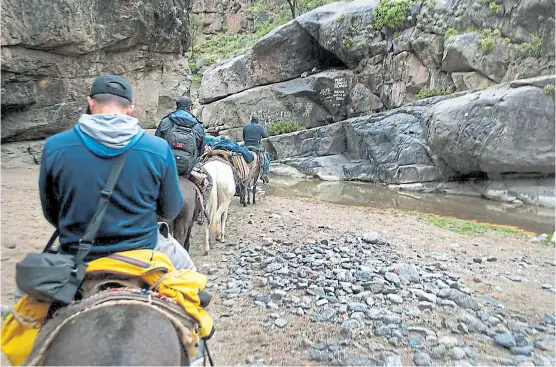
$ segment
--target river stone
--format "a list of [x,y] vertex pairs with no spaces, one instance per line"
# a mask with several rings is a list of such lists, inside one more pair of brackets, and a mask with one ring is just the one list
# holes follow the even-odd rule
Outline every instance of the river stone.
[[362,238],[364,242],[372,244],[375,244],[379,242],[381,238],[380,234],[377,232],[367,232],[369,233],[365,233]]
[[516,342],[515,339],[511,333],[507,332],[505,333],[500,333],[495,335],[494,338],[495,342],[499,345],[504,347],[509,348],[516,346]]
[[447,350],[445,346],[441,344],[432,348],[430,354],[432,358],[437,359],[442,359],[446,353]]
[[418,351],[414,353],[413,362],[414,362],[416,366],[431,366],[431,361],[430,357],[427,353],[419,351]]
[[403,303],[403,298],[400,296],[396,294],[388,294],[387,297],[387,299],[391,301],[392,303],[399,304]]
[[464,350],[458,347],[452,347],[454,348],[450,349],[449,354],[451,358],[456,360],[460,360],[466,357]]
[[444,299],[448,299],[453,301],[459,306],[464,308],[468,308],[476,311],[480,309],[480,305],[468,295],[456,289],[441,289],[437,296]]
[[345,338],[353,338],[358,333],[361,326],[360,322],[356,320],[352,319],[345,321],[342,325],[340,331],[340,335]]
[[326,322],[331,321],[335,318],[336,314],[336,310],[329,308],[326,307],[322,309],[315,311],[315,313],[312,318],[311,321],[316,322]]

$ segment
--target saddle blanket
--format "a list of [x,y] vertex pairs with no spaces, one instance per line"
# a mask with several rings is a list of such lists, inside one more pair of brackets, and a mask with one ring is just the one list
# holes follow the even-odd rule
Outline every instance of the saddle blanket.
[[[208,281],[206,276],[189,269],[176,270],[169,258],[163,253],[152,250],[132,250],[113,254],[90,262],[87,269],[87,274],[102,273],[115,273],[139,278],[149,286],[156,284],[155,290],[167,296],[176,302],[193,318],[199,323],[199,330],[194,332],[197,341],[201,338],[210,337],[213,331],[213,319],[200,305],[199,292],[205,288]],[[1,333],[1,348],[13,366],[18,366],[25,362],[31,353],[33,345],[42,325],[46,322],[51,303],[41,302],[25,294],[18,302],[11,313],[6,318],[3,323]]]

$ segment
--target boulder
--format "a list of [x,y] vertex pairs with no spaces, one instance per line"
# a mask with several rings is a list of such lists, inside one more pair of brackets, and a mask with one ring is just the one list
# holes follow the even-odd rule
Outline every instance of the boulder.
[[266,124],[280,120],[292,120],[308,128],[320,126],[347,118],[350,113],[359,113],[359,109],[379,108],[380,104],[372,93],[365,95],[369,104],[364,104],[358,101],[359,105],[349,104],[349,100],[354,96],[352,88],[353,82],[353,72],[346,70],[332,70],[311,75],[307,77],[261,87],[257,87],[202,106],[198,114],[199,118],[204,121],[209,132],[221,133],[225,130],[243,127],[253,112],[257,115],[261,123]]
[[362,168],[370,174],[364,181],[372,181],[392,183],[403,183],[435,181],[440,179],[439,172],[426,146],[422,129],[421,122],[426,119],[427,113],[425,108],[414,107],[406,109],[395,110],[381,116],[363,117],[349,120],[343,123],[346,133],[347,155],[358,160],[365,159],[369,164],[365,164],[360,161],[353,165],[345,167],[346,173],[350,178],[359,179],[364,175]]
[[296,157],[323,156],[341,154],[346,151],[346,146],[345,135],[342,123],[336,123],[327,126],[275,136],[263,139],[262,143],[268,152],[276,159],[280,159]]
[[[144,127],[153,127],[162,116],[189,87],[187,61],[181,56],[190,43],[187,29],[189,1],[139,1],[114,2],[75,0],[65,1],[57,0],[41,3],[40,7],[31,1],[18,1],[8,0],[2,2],[3,19],[1,36],[2,40],[2,142],[44,138],[72,126],[86,109],[86,95],[95,77],[103,73],[111,73],[125,76],[134,87],[134,103],[137,107],[134,112]],[[166,27],[174,23],[176,27]]]
[[527,173],[554,174],[555,114],[554,97],[543,94],[542,83],[554,83],[554,77],[541,77],[537,81],[533,80],[515,85],[507,84],[459,97],[439,102],[431,108],[431,117],[428,121],[425,130],[426,141],[431,150],[460,175],[472,175],[486,172],[489,176],[506,173]]
[[339,181],[344,180],[343,165],[350,161],[343,155],[340,154],[334,155],[318,157],[298,158],[292,158],[283,162],[306,174],[311,175],[324,181]]
[[495,82],[477,72],[455,72],[451,74],[451,76],[454,83],[457,91],[461,91],[479,89],[484,89],[493,85]]
[[297,21],[294,20],[272,31],[260,40],[247,52],[209,69],[204,73],[199,94],[199,101],[204,104],[212,102],[257,86],[280,82],[296,78],[304,72],[320,65],[322,60],[327,58],[322,56],[323,51],[315,40],[303,28]]
[[441,66],[443,53],[444,41],[444,37],[435,34],[427,33],[417,33],[411,40],[411,49],[427,68],[436,68]]
[[445,43],[445,49],[442,64],[443,71],[452,72],[468,72],[477,71],[498,83],[502,81],[507,70],[509,62],[517,52],[514,46],[505,44],[500,37],[493,37],[495,44],[494,48],[490,51],[486,51],[481,48],[480,41],[482,36],[476,32],[466,33],[466,34],[449,37]]

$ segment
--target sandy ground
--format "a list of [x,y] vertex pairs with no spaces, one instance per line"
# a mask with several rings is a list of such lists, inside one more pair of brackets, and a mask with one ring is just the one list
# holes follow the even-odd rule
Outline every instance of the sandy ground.
[[[191,253],[201,272],[213,269],[218,269],[209,279],[214,280],[227,276],[227,264],[238,242],[257,243],[264,234],[276,240],[301,244],[314,240],[337,237],[345,233],[359,233],[367,231],[377,231],[403,254],[408,262],[429,263],[435,262],[422,254],[433,252],[449,254],[449,268],[462,276],[463,282],[477,292],[490,295],[503,303],[508,308],[532,322],[544,314],[553,312],[555,307],[554,294],[542,289],[541,284],[555,284],[554,248],[530,242],[526,235],[491,232],[474,236],[464,236],[434,227],[419,217],[403,215],[393,211],[337,205],[313,200],[276,197],[262,197],[257,205],[246,208],[239,207],[237,198],[232,202],[227,240],[224,244],[213,244],[209,256],[201,256],[203,236],[196,229],[192,242]],[[268,312],[240,306],[252,302],[247,295],[241,296],[238,306],[231,309],[223,306],[217,292],[209,310],[215,320],[216,333],[211,344],[211,351],[219,365],[244,364],[248,355],[260,355],[267,364],[288,365],[312,365],[302,344],[304,338],[314,340],[339,332],[334,325],[311,325],[307,317],[286,317],[289,322],[287,328],[267,330],[260,327]],[[38,166],[26,166],[1,170],[1,261],[2,283],[1,296],[2,304],[12,304],[15,265],[27,252],[41,250],[53,230],[42,216],[37,190]],[[496,256],[497,262],[473,263],[472,258]],[[519,275],[523,280],[519,283],[509,281],[508,275]],[[472,278],[480,278],[480,282],[474,282]]]

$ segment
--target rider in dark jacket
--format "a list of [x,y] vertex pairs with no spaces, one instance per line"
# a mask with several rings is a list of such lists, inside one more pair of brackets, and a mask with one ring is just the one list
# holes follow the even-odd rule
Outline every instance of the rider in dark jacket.
[[268,134],[263,126],[259,124],[258,118],[256,116],[252,116],[251,119],[250,124],[245,125],[243,129],[243,135],[244,145],[247,147],[259,147],[261,138],[267,138]]
[[183,96],[177,101],[177,110],[169,114],[162,119],[154,135],[164,139],[169,143],[176,159],[178,174],[185,176],[190,174],[198,159],[204,153],[204,141],[205,131],[202,125],[192,113],[192,108],[193,104],[190,98]]
[[[176,162],[178,175],[188,177],[196,165],[198,170],[205,176],[207,182],[203,193],[203,210],[205,207],[212,188],[212,178],[204,168],[199,166],[199,162],[200,158],[204,152],[205,142],[205,131],[201,123],[192,113],[193,104],[190,98],[186,96],[182,96],[177,102],[177,110],[169,114],[162,119],[154,135],[162,138],[167,141],[173,151]],[[202,209],[197,220],[201,225],[206,215]]]

